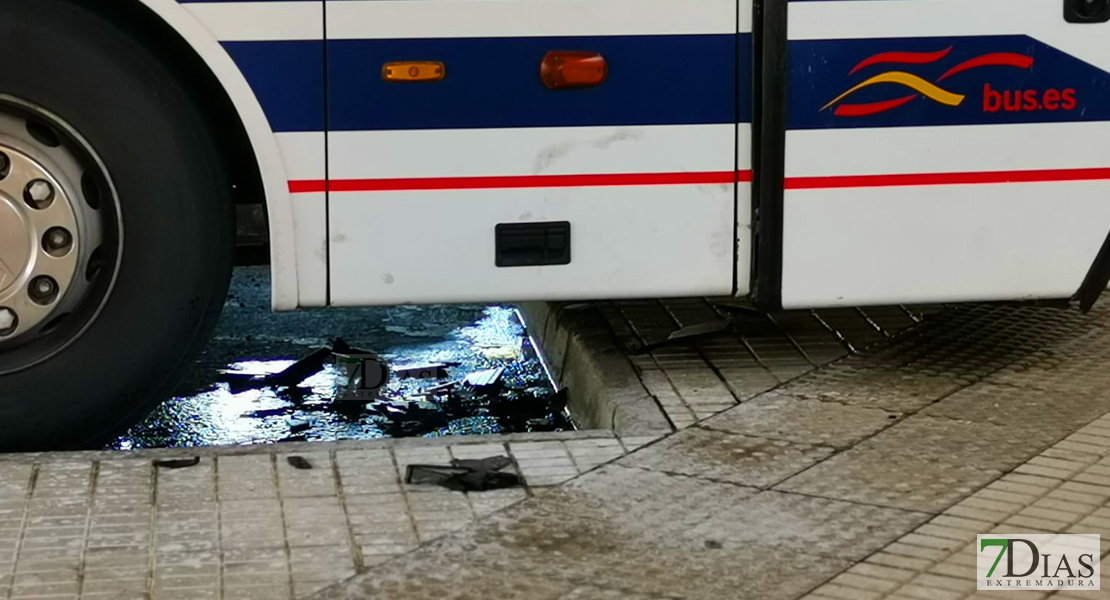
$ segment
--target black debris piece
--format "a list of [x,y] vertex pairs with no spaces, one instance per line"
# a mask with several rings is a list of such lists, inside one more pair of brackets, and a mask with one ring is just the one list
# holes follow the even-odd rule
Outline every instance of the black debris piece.
[[238,393],[244,391],[266,387],[278,387],[293,388],[315,374],[321,371],[334,354],[357,355],[370,355],[374,353],[351,347],[341,338],[336,338],[330,347],[321,347],[278,373],[264,376],[255,376],[239,373],[225,373],[223,378],[232,393]]
[[288,456],[287,459],[288,464],[297,469],[304,470],[308,470],[313,468],[312,464],[308,460],[301,456]]
[[325,347],[316,350],[279,373],[263,377],[263,386],[276,386],[293,387],[322,370],[325,364],[332,357],[332,350]]
[[499,386],[502,375],[504,372],[504,367],[474,372],[466,376],[463,381],[464,384],[476,390],[492,390]]
[[366,408],[375,411],[387,420],[383,425],[386,432],[395,437],[422,435],[435,431],[449,424],[450,418],[438,404],[421,400],[403,400],[401,401],[387,401],[375,403]]
[[504,456],[494,456],[481,459],[453,459],[451,462],[452,466],[467,469],[473,471],[501,471],[513,464],[512,458]]
[[304,432],[311,428],[311,423],[305,420],[290,418],[288,421],[289,431],[293,434]]
[[448,480],[441,485],[457,491],[485,491],[518,487],[523,484],[521,477],[515,473],[493,471],[495,472],[468,472]]
[[567,406],[569,394],[569,388],[565,387],[558,391],[545,397],[519,396],[512,394],[505,394],[492,398],[488,404],[490,413],[505,422],[509,429],[527,431],[525,427],[512,427],[516,424],[524,425],[527,421],[546,418],[552,415],[560,415],[564,413]]
[[393,368],[393,374],[399,379],[424,379],[439,380],[448,377],[446,363],[433,363],[431,364],[416,365],[397,367]]
[[[546,385],[536,385],[529,361],[504,360],[510,354],[524,356],[531,350],[528,345],[472,346],[472,351],[482,348],[475,364],[487,367],[482,370],[455,372],[462,363],[432,358],[391,368],[373,353],[355,348],[341,338],[335,338],[328,346],[319,348],[279,373],[253,376],[238,372],[224,373],[227,383],[233,392],[270,387],[286,406],[275,408],[262,408],[241,414],[245,419],[286,419],[286,438],[277,441],[301,441],[320,424],[334,420],[345,426],[353,424],[359,427],[371,421],[386,436],[405,437],[450,433],[462,428],[478,428],[507,432],[573,429],[566,410],[567,391],[552,392]],[[342,387],[334,398],[318,400],[316,391],[303,386],[305,380],[323,370],[333,357],[341,369],[360,364],[363,358],[373,358],[382,368],[383,383],[370,387],[375,394],[360,395],[344,394]],[[367,370],[348,369],[348,388],[359,383],[353,378],[373,376]],[[396,389],[384,393],[388,381],[393,378],[408,380]],[[398,392],[407,396],[402,400],[392,395]],[[311,416],[322,412],[329,413],[324,417]],[[504,357],[488,351],[503,351]],[[457,484],[463,474],[453,480]]]
[[719,320],[685,327],[673,332],[668,336],[668,340],[674,341],[692,338],[725,331],[730,327],[730,322],[726,320]]
[[731,313],[745,315],[763,315],[759,310],[752,306],[732,303],[713,303],[712,306],[718,310]]
[[341,338],[337,337],[333,342],[332,347],[332,351],[337,354],[360,355],[370,355],[375,353],[352,347]]
[[567,408],[569,397],[569,387],[563,387],[549,397],[547,401],[547,408],[550,413],[563,413]]
[[674,331],[664,340],[641,345],[635,348],[630,348],[633,354],[642,354],[654,351],[678,342],[690,340],[695,338],[722,332],[729,330],[734,322],[730,319],[715,321],[688,326]]
[[354,419],[360,417],[368,412],[368,407],[365,402],[343,401],[337,401],[315,410],[327,411],[337,414],[349,419]]
[[453,381],[431,387],[426,389],[423,393],[430,395],[434,395],[448,392],[459,385],[460,381]]
[[472,391],[451,388],[441,405],[449,418],[454,419],[464,418],[475,412],[475,404]]
[[282,397],[297,406],[299,406],[304,403],[310,391],[301,387],[286,387],[281,390],[278,395]]
[[439,485],[446,488],[459,491],[466,491],[459,478],[471,472],[467,469],[458,467],[413,464],[406,467],[405,483],[419,485]]
[[496,456],[478,460],[453,460],[451,466],[424,465],[414,464],[406,468],[405,482],[409,484],[423,484],[438,485],[452,490],[465,492],[501,489],[517,487],[523,484],[521,477],[515,473],[501,471],[512,464],[512,459],[502,456]]
[[287,415],[292,409],[292,407],[282,407],[284,408],[263,409],[245,413],[242,416],[246,418],[262,418]]
[[159,459],[152,461],[153,466],[157,468],[176,469],[191,467],[198,465],[200,462],[200,456],[186,459]]
[[261,377],[242,373],[226,372],[221,379],[228,384],[230,393],[236,394],[245,391],[262,387],[261,381]]
[[388,418],[396,420],[405,420],[415,418],[421,418],[433,415],[438,413],[442,413],[442,409],[435,403],[422,400],[397,400],[395,401],[387,401],[375,403],[371,406],[375,408],[379,413]]
[[332,354],[332,350],[328,348],[319,348],[306,357],[299,360],[284,370],[278,373],[264,376],[250,376],[239,373],[224,373],[224,379],[232,393],[238,393],[249,390],[267,387],[284,387],[291,388],[295,386],[323,369],[324,365],[330,358]]

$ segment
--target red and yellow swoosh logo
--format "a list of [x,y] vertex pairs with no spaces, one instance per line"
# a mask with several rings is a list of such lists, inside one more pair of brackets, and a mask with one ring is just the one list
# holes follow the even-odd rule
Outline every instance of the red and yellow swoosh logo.
[[[903,71],[888,71],[871,77],[863,82],[852,87],[822,107],[822,111],[838,104],[834,112],[835,116],[852,117],[872,115],[895,109],[921,96],[926,97],[940,104],[954,107],[962,104],[966,96],[942,88],[937,84],[961,72],[988,66],[1008,66],[1027,69],[1032,67],[1034,61],[1032,57],[1020,54],[1003,52],[986,54],[965,61],[954,66],[938,78],[936,83],[930,82],[916,75]],[[850,71],[850,75],[875,64],[930,64],[942,60],[951,52],[952,46],[936,52],[893,52],[877,54],[863,60]],[[909,89],[915,93],[879,102],[850,104],[841,102],[860,90],[880,84],[895,84]]]

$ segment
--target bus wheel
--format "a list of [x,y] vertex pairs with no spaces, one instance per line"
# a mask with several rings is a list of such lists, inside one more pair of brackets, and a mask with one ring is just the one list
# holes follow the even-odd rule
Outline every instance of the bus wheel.
[[219,150],[201,114],[168,65],[107,18],[69,0],[0,0],[0,57],[0,106],[0,450],[84,447],[100,443],[138,419],[170,392],[193,354],[209,335],[226,297],[233,242],[231,186],[219,160]]

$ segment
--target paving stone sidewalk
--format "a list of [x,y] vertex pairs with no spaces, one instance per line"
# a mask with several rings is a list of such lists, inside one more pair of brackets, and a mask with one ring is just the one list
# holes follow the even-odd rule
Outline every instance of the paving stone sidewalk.
[[[276,445],[272,446],[121,452],[56,453],[0,456],[0,598],[129,600],[280,599],[301,598],[533,495],[540,488],[556,485],[622,455],[652,439],[619,438],[607,432],[588,432]],[[528,487],[467,495],[432,486],[411,486],[401,483],[406,465],[413,463],[449,464],[451,458],[480,458],[499,455],[514,457],[516,470],[526,478]],[[173,469],[154,467],[154,460],[198,458],[197,464]],[[293,455],[307,460],[312,469],[297,469],[287,459]]]
[[[615,339],[634,335],[640,345],[679,326],[730,314],[734,330],[629,358],[676,431],[664,437],[619,437],[606,432],[284,445],[249,448],[0,456],[0,596],[10,598],[131,600],[316,598],[557,599],[965,598],[973,594],[967,568],[969,539],[992,530],[1107,532],[1110,517],[1110,307],[1101,305],[1090,315],[1043,307],[990,306],[759,315],[722,309],[703,299],[668,303],[600,305]],[[467,494],[401,483],[406,464],[509,454],[528,483],[525,489]],[[156,468],[153,459],[197,456],[198,464],[176,469]],[[670,328],[635,313],[635,306],[672,319]],[[298,470],[286,460],[291,454],[306,458],[314,468]]]
[[[1110,533],[1110,330],[1106,304],[1089,315],[1047,307],[981,306],[936,312],[901,335],[888,336],[871,323],[874,342],[853,344],[866,329],[847,336],[831,325],[823,330],[854,355],[825,344],[827,362],[816,361],[785,323],[791,318],[814,331],[807,315],[772,316],[766,333],[786,337],[790,347],[756,350],[742,339],[731,339],[732,360],[751,362],[729,367],[716,358],[730,351],[723,339],[704,339],[635,358],[644,381],[690,414],[687,420],[672,420],[677,432],[525,501],[495,512],[464,529],[381,564],[312,598],[333,600],[353,598],[702,599],[964,598],[973,596],[974,535],[994,531]],[[763,375],[765,382],[752,387],[736,368]],[[649,341],[624,312],[628,332]],[[810,364],[790,364],[799,352]],[[601,309],[623,311],[619,304]]]

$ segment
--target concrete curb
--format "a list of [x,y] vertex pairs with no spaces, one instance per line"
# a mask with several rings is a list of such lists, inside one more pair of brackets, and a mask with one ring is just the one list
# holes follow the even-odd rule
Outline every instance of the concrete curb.
[[[220,446],[179,447],[167,448],[145,448],[129,450],[82,450],[9,453],[0,454],[0,464],[11,462],[40,462],[58,460],[81,460],[86,461],[130,459],[147,459],[193,457],[222,457],[280,453],[285,454],[392,449],[411,449],[444,447],[451,445],[520,443],[608,439],[617,438],[611,430],[582,428],[574,431],[510,433],[506,434],[458,435],[431,437],[381,438],[373,439],[266,443]],[[636,433],[624,437],[639,437]]]
[[569,407],[575,423],[583,429],[611,429],[619,435],[632,436],[655,436],[669,434],[674,430],[653,396],[648,392],[622,350],[618,347],[610,334],[604,318],[593,305],[537,302],[527,302],[519,306],[533,339],[545,357],[559,386],[569,388]]

